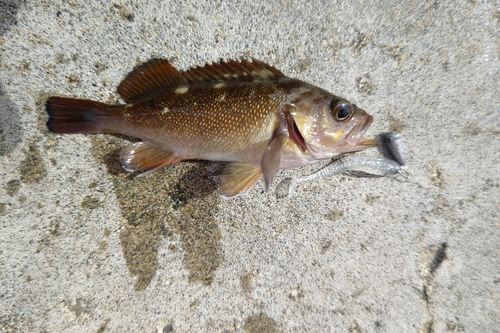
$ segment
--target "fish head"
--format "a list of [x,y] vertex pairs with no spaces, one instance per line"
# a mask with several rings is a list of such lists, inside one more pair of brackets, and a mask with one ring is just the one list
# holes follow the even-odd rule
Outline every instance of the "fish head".
[[315,159],[325,159],[347,153],[360,151],[378,145],[377,140],[365,139],[364,134],[372,123],[373,117],[369,115],[363,110],[345,99],[320,90],[316,92],[311,91],[294,100],[293,106],[293,110],[290,114],[294,122],[294,130],[299,131],[296,134],[303,142],[302,148]]

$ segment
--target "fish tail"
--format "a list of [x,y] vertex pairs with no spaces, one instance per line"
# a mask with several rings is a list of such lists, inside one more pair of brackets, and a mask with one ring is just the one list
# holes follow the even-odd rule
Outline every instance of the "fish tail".
[[46,110],[49,116],[47,123],[47,127],[51,132],[63,134],[80,133],[103,133],[101,117],[98,117],[105,114],[106,107],[110,107],[108,105],[90,100],[85,100],[57,97],[49,97],[46,103]]

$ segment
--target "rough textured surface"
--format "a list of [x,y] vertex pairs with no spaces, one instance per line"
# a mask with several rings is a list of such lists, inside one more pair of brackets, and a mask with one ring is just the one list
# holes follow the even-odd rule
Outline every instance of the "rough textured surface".
[[[500,7],[497,1],[370,1],[366,2],[274,1],[141,1],[127,2],[85,1],[6,1],[0,3],[0,331],[29,332],[412,332],[500,332],[500,49]],[[46,131],[43,104],[48,95],[92,98],[103,102],[118,102],[116,87],[134,66],[155,57],[168,58],[179,69],[247,54],[271,64],[285,73],[349,98],[376,118],[369,133],[374,136],[393,129],[402,133],[407,144],[409,181],[338,177],[302,184],[294,197],[277,197],[274,186],[266,193],[262,181],[245,197],[227,200],[218,197],[215,180],[208,176],[215,163],[189,162],[138,179],[120,170],[115,153],[131,139],[116,136],[54,135]],[[278,172],[275,185],[287,177],[303,176],[325,164]],[[373,148],[360,154],[376,156],[385,152]]]

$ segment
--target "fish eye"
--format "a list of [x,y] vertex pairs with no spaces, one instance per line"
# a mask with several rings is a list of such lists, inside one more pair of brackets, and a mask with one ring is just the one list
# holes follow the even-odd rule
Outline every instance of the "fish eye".
[[353,108],[351,104],[347,102],[343,101],[344,102],[337,103],[333,108],[332,112],[335,119],[342,122],[347,120],[351,117],[353,112]]

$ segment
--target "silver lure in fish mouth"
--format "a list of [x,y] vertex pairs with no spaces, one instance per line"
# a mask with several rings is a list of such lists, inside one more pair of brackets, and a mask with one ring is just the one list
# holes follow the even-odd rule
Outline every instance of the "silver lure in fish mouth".
[[369,115],[365,115],[346,135],[346,141],[348,145],[357,149],[355,151],[377,146],[378,144],[377,140],[369,139],[364,139],[363,135],[371,125],[373,121],[373,117]]

